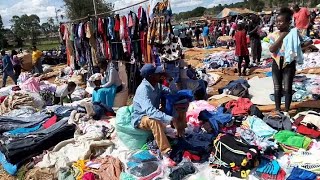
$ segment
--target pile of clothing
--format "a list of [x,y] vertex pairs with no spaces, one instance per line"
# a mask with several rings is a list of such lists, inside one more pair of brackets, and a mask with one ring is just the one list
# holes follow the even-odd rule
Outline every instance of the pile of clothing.
[[230,81],[225,87],[218,89],[219,94],[226,94],[235,96],[239,97],[248,98],[249,96],[249,90],[250,86],[247,80],[243,79],[237,79],[239,80]]
[[294,123],[294,124],[296,127],[296,131],[301,134],[302,134],[311,138],[319,138],[320,136],[320,130],[319,132],[320,124],[320,113],[313,111],[305,111],[299,113],[295,116],[293,117]]
[[320,65],[319,58],[318,58],[320,54],[320,52],[308,52],[310,53],[305,53],[303,54],[304,58],[304,63],[299,65],[297,65],[297,69],[298,71],[301,70],[311,68],[316,68],[320,67]]
[[232,67],[236,65],[235,58],[235,56],[234,51],[230,51],[228,52],[221,52],[212,54],[206,57],[203,61],[203,68],[210,70],[211,69],[216,69],[226,67]]
[[320,99],[320,86],[319,88],[320,82],[320,76],[315,75],[311,76],[300,75],[295,77],[293,85],[294,94],[293,95],[293,101],[300,102],[305,100],[312,99],[316,100]]
[[[36,166],[46,168],[56,167],[58,169],[67,167],[71,163],[81,159],[87,159],[95,153],[92,152],[96,151],[98,156],[109,148],[112,150],[113,142],[108,139],[114,131],[114,127],[107,121],[96,121],[92,119],[102,119],[107,116],[115,116],[113,110],[100,104],[82,103],[76,110],[72,107],[60,106],[49,106],[38,113],[35,108],[24,105],[11,111],[4,116],[0,116],[0,162],[6,171],[11,175],[15,175],[20,166],[27,163],[29,168]],[[54,147],[51,152],[42,153],[52,148]],[[101,152],[98,148],[103,149]]]

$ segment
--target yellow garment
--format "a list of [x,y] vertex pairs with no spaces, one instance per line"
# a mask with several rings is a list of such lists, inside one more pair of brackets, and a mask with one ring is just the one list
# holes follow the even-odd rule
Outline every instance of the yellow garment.
[[82,180],[82,178],[85,172],[91,170],[86,166],[86,162],[87,164],[88,160],[78,160],[77,162],[73,163],[73,167],[77,169],[79,171],[77,175],[76,180]]
[[33,65],[36,64],[37,60],[42,56],[42,52],[38,50],[34,51],[32,53],[32,63]]

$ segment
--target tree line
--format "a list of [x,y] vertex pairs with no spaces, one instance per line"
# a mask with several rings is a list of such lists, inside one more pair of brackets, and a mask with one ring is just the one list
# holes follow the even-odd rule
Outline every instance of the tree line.
[[[36,45],[39,41],[39,37],[44,37],[48,39],[52,36],[57,36],[59,28],[61,22],[65,20],[70,20],[82,18],[94,14],[93,1],[91,0],[83,0],[79,1],[69,0],[64,0],[64,6],[60,7],[66,10],[66,18],[62,12],[62,9],[56,9],[55,11],[56,17],[49,17],[46,22],[41,23],[39,17],[35,14],[28,15],[26,14],[19,16],[13,16],[10,21],[12,27],[8,28],[4,28],[4,27],[1,15],[0,16],[0,49],[7,48],[9,47],[8,41],[12,40],[16,42],[16,47],[22,47],[25,43],[26,40],[30,41],[32,45]],[[95,0],[98,15],[100,13],[107,12],[113,9],[113,4],[109,3],[104,0]]]

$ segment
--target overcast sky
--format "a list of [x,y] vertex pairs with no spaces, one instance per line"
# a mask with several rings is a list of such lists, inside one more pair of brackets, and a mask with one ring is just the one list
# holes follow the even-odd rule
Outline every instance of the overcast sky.
[[[55,17],[55,9],[63,9],[63,0],[0,0],[0,14],[2,17],[4,25],[7,28],[11,27],[10,20],[15,14],[19,16],[23,14],[36,14],[41,18],[41,23],[45,22],[50,17]],[[244,0],[171,0],[171,4],[173,12],[175,13],[190,10],[200,6],[207,7],[212,7],[219,4],[223,4],[232,2],[233,3],[239,2]],[[115,3],[115,9],[121,8],[141,1],[143,0],[106,0],[106,1]],[[126,11],[121,11],[120,13],[126,13]],[[134,10],[137,8],[132,8],[129,10]],[[143,6],[147,6],[146,2]]]

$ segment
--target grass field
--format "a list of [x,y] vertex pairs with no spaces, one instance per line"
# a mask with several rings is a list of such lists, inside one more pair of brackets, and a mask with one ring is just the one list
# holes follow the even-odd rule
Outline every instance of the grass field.
[[[43,51],[44,50],[58,49],[60,44],[58,40],[39,40],[36,45],[38,49]],[[30,49],[31,51],[32,44],[29,42],[25,42],[22,48],[23,49]],[[19,48],[13,47],[12,48],[8,48],[8,50],[16,49],[20,49]]]

